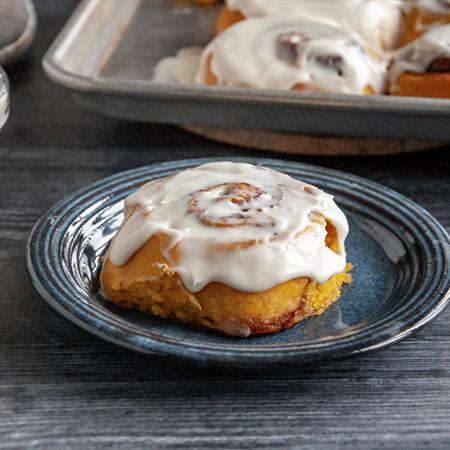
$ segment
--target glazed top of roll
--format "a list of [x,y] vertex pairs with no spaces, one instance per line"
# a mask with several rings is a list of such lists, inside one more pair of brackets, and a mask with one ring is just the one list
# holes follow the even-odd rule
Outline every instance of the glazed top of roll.
[[395,93],[395,85],[398,78],[403,72],[422,73],[450,73],[450,25],[433,27],[416,40],[412,42],[398,51],[391,66],[389,73],[389,79]]
[[438,13],[450,13],[450,0],[414,0],[404,3],[408,7],[415,7],[422,10],[427,11]]
[[401,0],[256,0],[226,0],[228,8],[241,12],[245,17],[250,18],[280,15],[304,17],[308,18],[312,16],[334,20],[341,26],[358,32],[373,46],[382,46],[386,48],[393,48],[397,41],[401,23]]
[[[296,277],[308,277],[321,283],[346,268],[344,241],[349,230],[345,214],[337,207],[332,196],[310,185],[273,170],[242,163],[216,162],[186,170],[173,176],[147,183],[124,201],[126,219],[112,242],[109,252],[110,261],[116,265],[123,265],[153,235],[162,234],[170,238],[161,250],[170,265],[170,269],[178,274],[189,291],[197,292],[213,280],[245,292],[261,292]],[[337,247],[334,251],[326,245],[327,227],[331,225],[337,232]]]
[[291,90],[301,84],[311,90],[343,93],[364,94],[369,86],[374,94],[384,90],[386,65],[382,56],[372,49],[368,49],[357,33],[336,27],[333,23],[326,21],[310,21],[282,16],[244,20],[227,29],[213,40],[203,52],[198,72],[195,81],[201,84],[207,83],[210,69],[217,80],[217,84],[235,86]]

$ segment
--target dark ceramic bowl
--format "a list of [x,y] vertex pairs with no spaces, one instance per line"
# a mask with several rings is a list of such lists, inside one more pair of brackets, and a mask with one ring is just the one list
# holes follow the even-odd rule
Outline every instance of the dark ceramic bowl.
[[100,293],[98,279],[102,256],[122,220],[123,199],[145,182],[213,159],[186,160],[152,165],[120,173],[95,183],[71,195],[57,204],[35,225],[28,242],[27,265],[35,288],[50,305],[70,320],[100,337],[131,349],[146,353],[156,352],[204,363],[216,363],[234,366],[264,366],[281,363],[302,363],[354,354],[384,347],[405,338],[441,313],[450,298],[449,235],[430,214],[412,201],[380,185],[349,174],[299,163],[271,159],[231,158],[236,161],[260,163],[311,183],[335,195],[337,203],[346,213],[350,223],[350,232],[347,242],[349,260],[354,264],[352,285],[346,287],[340,300],[319,317],[311,318],[288,330],[272,335],[251,337],[246,339],[232,338],[173,322],[119,308],[104,299]]
[[37,29],[37,18],[35,9],[32,0],[15,0],[13,1],[0,1],[0,63],[5,67],[19,59],[22,56],[32,43]]

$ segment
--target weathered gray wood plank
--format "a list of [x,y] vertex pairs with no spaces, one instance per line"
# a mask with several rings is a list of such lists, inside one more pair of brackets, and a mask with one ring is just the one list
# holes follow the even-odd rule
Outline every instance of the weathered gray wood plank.
[[[131,353],[104,342],[75,327],[50,309],[33,290],[24,267],[25,241],[34,221],[52,204],[75,189],[117,171],[161,160],[215,154],[225,157],[232,154],[253,155],[261,154],[212,143],[169,126],[123,123],[95,116],[77,107],[66,93],[46,80],[40,67],[40,58],[76,1],[39,0],[40,30],[29,60],[10,72],[13,94],[11,118],[0,139],[0,448],[187,448],[275,448],[284,447],[328,449],[348,448],[449,449],[450,442],[450,310],[410,339],[381,352],[300,369],[238,372],[191,367],[168,361],[160,356],[146,357]],[[448,148],[419,154],[380,158],[301,158],[306,161],[352,172],[376,180],[409,196],[427,208],[450,229],[450,154]]]

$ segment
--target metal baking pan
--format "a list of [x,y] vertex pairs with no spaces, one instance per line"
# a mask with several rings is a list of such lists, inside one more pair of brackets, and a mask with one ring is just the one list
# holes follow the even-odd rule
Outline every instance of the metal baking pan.
[[244,129],[255,129],[326,135],[444,140],[450,141],[450,101],[437,99],[309,93],[218,87],[188,86],[159,84],[151,81],[154,66],[161,57],[174,54],[179,48],[195,45],[204,45],[213,37],[215,19],[220,6],[200,7],[187,0],[83,0],[44,57],[43,66],[50,79],[73,92],[76,101],[90,109],[106,115],[127,119],[164,123]]

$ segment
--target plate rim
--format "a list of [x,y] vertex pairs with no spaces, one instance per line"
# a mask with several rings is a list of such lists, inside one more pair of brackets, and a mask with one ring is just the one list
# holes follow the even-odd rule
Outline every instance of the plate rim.
[[[40,296],[54,309],[67,319],[91,333],[114,344],[147,354],[157,353],[205,364],[229,365],[243,367],[258,367],[281,363],[302,364],[318,360],[333,359],[384,348],[409,336],[441,314],[450,301],[450,273],[449,266],[450,238],[446,230],[426,209],[399,193],[371,180],[342,171],[294,161],[271,158],[243,157],[211,157],[182,159],[154,163],[119,172],[98,180],[73,192],[56,203],[46,211],[34,225],[29,235],[26,246],[26,264],[33,285]],[[414,206],[421,216],[431,223],[440,234],[440,239],[436,240],[447,257],[442,259],[444,280],[439,284],[449,283],[440,290],[428,293],[433,305],[423,309],[420,317],[410,320],[407,325],[397,326],[397,332],[393,333],[392,328],[400,319],[394,320],[387,328],[386,333],[379,336],[362,346],[362,336],[348,343],[348,336],[331,342],[313,343],[313,349],[305,348],[305,344],[283,350],[266,348],[249,350],[240,346],[232,350],[217,349],[217,344],[199,343],[195,345],[178,341],[174,342],[172,338],[160,336],[160,338],[145,336],[145,343],[135,341],[139,337],[130,331],[119,328],[105,317],[99,330],[98,318],[77,312],[77,302],[71,306],[64,300],[54,298],[49,289],[41,282],[39,269],[35,264],[34,258],[39,258],[38,254],[33,253],[33,241],[39,228],[52,213],[75,199],[115,182],[122,183],[132,175],[148,172],[176,169],[181,170],[186,167],[226,159],[239,162],[261,163],[272,167],[281,164],[293,164],[299,169],[313,169],[315,175],[329,175],[342,177],[365,186],[381,188],[384,193],[400,199],[410,206]]]

